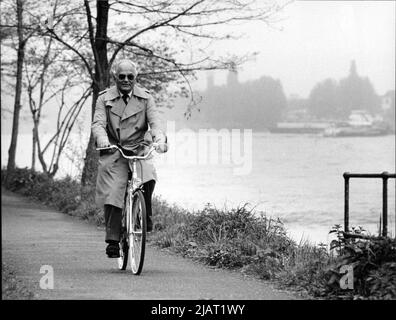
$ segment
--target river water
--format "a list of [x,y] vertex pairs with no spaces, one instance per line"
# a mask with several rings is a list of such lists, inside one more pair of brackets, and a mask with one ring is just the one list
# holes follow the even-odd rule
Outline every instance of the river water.
[[[297,241],[304,240],[328,243],[333,237],[327,233],[334,224],[343,224],[344,193],[344,181],[342,176],[343,172],[378,173],[385,171],[395,172],[395,136],[326,138],[318,135],[291,135],[254,132],[249,142],[249,132],[233,136],[230,131],[223,132],[223,139],[227,134],[232,145],[220,150],[219,159],[206,160],[205,156],[214,152],[209,146],[199,142],[200,136],[192,131],[179,132],[169,136],[171,149],[168,154],[156,156],[157,170],[159,179],[155,193],[170,202],[194,210],[204,207],[209,202],[220,208],[225,207],[229,208],[248,203],[249,207],[273,217],[281,217],[290,236]],[[374,234],[378,229],[379,219],[382,208],[382,181],[377,179],[352,179],[350,183],[350,225],[361,226]],[[71,156],[77,158],[73,164],[68,158],[62,159],[59,177],[66,174],[77,175],[76,163],[82,160],[81,137],[74,137],[70,148]],[[18,143],[17,166],[30,166],[31,156],[31,135],[21,135]],[[395,235],[395,180],[390,178],[388,195],[389,231]],[[2,135],[2,166],[6,164],[9,135]]]

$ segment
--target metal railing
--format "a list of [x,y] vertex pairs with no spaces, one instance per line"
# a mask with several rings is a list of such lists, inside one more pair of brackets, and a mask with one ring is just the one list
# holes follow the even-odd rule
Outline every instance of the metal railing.
[[[396,174],[392,173],[384,172],[377,174],[365,173],[367,174],[357,173],[350,173],[346,172],[343,174],[344,180],[344,232],[348,234],[349,232],[349,182],[350,178],[378,178],[382,179],[382,230],[381,235],[385,238],[388,234],[388,178],[396,178]],[[395,222],[395,236],[396,234],[396,220]]]

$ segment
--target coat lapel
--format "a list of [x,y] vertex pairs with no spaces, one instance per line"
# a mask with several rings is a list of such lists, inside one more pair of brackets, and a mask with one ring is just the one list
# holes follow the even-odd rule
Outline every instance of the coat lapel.
[[132,96],[127,105],[125,105],[122,99],[116,86],[111,87],[106,91],[105,96],[106,105],[111,107],[110,111],[121,118],[122,121],[144,110],[144,103],[142,103],[141,99],[148,100],[149,96],[144,89],[136,85],[135,85]]
[[148,95],[144,90],[139,87],[135,85],[132,96],[127,105],[122,116],[122,120],[124,120],[140,112],[144,109],[144,103],[142,103],[141,98],[144,99],[148,99]]
[[149,97],[148,93],[141,87],[140,87],[136,85],[135,86],[133,91],[133,95],[144,99],[148,99]]
[[120,94],[115,86],[113,86],[105,93],[105,97],[104,98],[106,102],[106,105],[111,107],[110,111],[121,118],[123,114],[125,107],[123,100],[120,98]]
[[136,98],[133,96],[132,96],[127,105],[122,116],[121,120],[124,120],[142,111],[143,110],[143,106],[141,102]]

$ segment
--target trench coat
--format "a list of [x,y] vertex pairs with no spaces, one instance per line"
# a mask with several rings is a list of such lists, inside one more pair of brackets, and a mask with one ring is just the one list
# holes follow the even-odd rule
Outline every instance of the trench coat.
[[[135,154],[141,155],[143,150],[136,147],[136,145],[142,142],[146,133],[149,129],[153,137],[165,134],[164,122],[162,118],[162,114],[156,106],[153,98],[146,89],[135,84],[133,90],[132,95],[126,106],[116,86],[111,87],[99,93],[95,109],[94,117],[91,129],[96,142],[99,136],[107,136],[109,140],[110,144],[119,144],[124,148],[131,151]],[[106,204],[118,207],[123,209],[125,191],[127,185],[129,165],[127,160],[117,151],[113,153],[100,155],[99,160],[95,199],[97,205],[102,206]],[[142,183],[152,180],[157,180],[157,175],[151,159],[137,162],[137,171]]]

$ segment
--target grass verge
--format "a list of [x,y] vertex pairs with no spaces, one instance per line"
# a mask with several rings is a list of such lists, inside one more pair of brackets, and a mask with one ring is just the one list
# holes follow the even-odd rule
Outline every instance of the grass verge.
[[31,300],[35,298],[35,295],[31,289],[27,287],[23,281],[19,278],[17,276],[13,270],[7,264],[3,262],[2,265],[2,300]]
[[[337,225],[332,232],[336,232],[338,240],[333,243],[330,253],[324,245],[313,245],[307,242],[297,243],[287,236],[285,227],[281,220],[272,218],[249,209],[248,205],[230,209],[219,209],[209,204],[204,209],[194,212],[190,212],[178,206],[169,204],[157,196],[153,199],[154,231],[150,236],[151,243],[161,248],[166,248],[186,257],[194,259],[210,266],[235,270],[267,280],[272,281],[280,287],[308,293],[312,297],[326,299],[396,299],[396,240],[387,238],[346,240]],[[17,169],[7,189],[39,201],[65,213],[87,219],[99,225],[104,223],[101,209],[95,206],[91,189],[82,190],[78,182],[69,178],[54,180],[41,173],[33,172],[27,169]],[[352,273],[345,274],[345,266],[351,267]],[[1,174],[2,184],[5,173],[3,169]],[[81,201],[81,194],[87,200]]]

